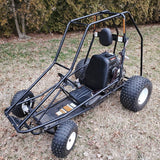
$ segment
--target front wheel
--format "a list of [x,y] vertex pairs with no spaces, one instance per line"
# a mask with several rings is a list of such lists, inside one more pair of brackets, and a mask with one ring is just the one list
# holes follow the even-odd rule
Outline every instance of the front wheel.
[[16,116],[20,118],[24,117],[28,114],[29,110],[29,108],[33,108],[34,104],[34,100],[28,100],[28,101],[26,100],[34,97],[34,96],[32,92],[30,91],[26,94],[24,95],[24,93],[27,91],[25,90],[21,90],[19,91],[14,95],[12,100],[11,102],[11,106],[15,104],[23,95],[25,96],[18,102],[22,102],[25,101],[24,103],[18,104],[12,109],[12,113]]
[[150,97],[152,90],[152,85],[151,81],[146,78],[139,76],[134,76],[129,79],[128,79],[122,88],[121,94],[120,96],[120,100],[123,106],[128,109],[135,112],[142,110],[147,103]]
[[69,120],[63,123],[58,126],[53,139],[51,147],[52,151],[55,156],[59,158],[63,158],[67,156],[73,148],[76,141],[78,129],[77,125],[73,122],[73,121]]

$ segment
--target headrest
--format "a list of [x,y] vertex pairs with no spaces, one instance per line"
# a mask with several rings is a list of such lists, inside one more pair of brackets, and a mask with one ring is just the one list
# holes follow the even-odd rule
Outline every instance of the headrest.
[[105,28],[101,30],[102,31],[98,33],[99,40],[102,45],[104,46],[108,46],[112,44],[112,39],[113,41],[111,30],[109,28]]

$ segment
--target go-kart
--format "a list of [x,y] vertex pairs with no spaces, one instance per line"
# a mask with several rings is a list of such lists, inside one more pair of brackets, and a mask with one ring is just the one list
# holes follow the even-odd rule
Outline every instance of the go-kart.
[[[152,84],[149,79],[142,77],[143,61],[143,38],[141,33],[130,13],[127,11],[120,13],[116,13],[105,10],[100,12],[95,13],[71,20],[68,24],[57,51],[54,61],[29,88],[17,92],[13,97],[10,107],[5,109],[5,115],[18,133],[26,133],[30,132],[33,134],[39,134],[46,132],[54,134],[53,140],[51,145],[51,149],[54,155],[58,157],[63,158],[67,156],[73,148],[77,138],[78,128],[76,124],[71,119],[88,111],[96,106],[105,100],[107,96],[121,89],[120,101],[125,108],[135,112],[142,110],[148,101],[150,97],[152,89]],[[126,47],[129,39],[126,33],[126,17],[128,18],[135,28],[141,40],[140,46],[140,74],[132,77],[127,77],[125,67],[124,69],[124,64],[126,57]],[[61,49],[64,43],[70,25],[82,26],[85,28],[84,33],[78,47],[70,68],[66,67],[63,63],[59,63],[57,60],[61,53]],[[67,72],[66,74],[58,73],[59,80],[53,85],[51,81],[51,86],[46,90],[38,94],[34,95],[32,91],[34,88],[49,71],[56,66],[63,68]],[[78,57],[80,53],[87,34],[93,34],[85,56],[78,62]],[[106,51],[92,55],[90,55],[95,39],[98,39],[99,45],[106,47]],[[111,29],[103,27],[101,30],[100,25],[108,21],[111,21],[116,34],[112,33]],[[119,28],[115,22],[118,19],[121,23],[122,21],[123,31],[122,35],[119,34]],[[122,43],[121,51],[117,53],[117,44]],[[113,46],[113,49],[111,53],[107,51],[107,47]]]

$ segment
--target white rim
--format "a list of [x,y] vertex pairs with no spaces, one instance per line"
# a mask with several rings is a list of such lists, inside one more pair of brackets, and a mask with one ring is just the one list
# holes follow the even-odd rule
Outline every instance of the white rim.
[[[27,106],[24,102],[22,105],[22,109],[24,113],[24,114],[29,112],[28,104]],[[30,108],[32,105],[32,101],[30,101]],[[29,97],[25,99],[24,100],[24,101],[28,99],[29,98],[31,98]]]
[[141,92],[138,99],[138,103],[139,105],[143,104],[146,100],[148,96],[148,92],[149,94],[148,88],[144,88]]
[[67,150],[70,150],[73,146],[76,139],[76,132],[72,132],[68,139],[66,147]]

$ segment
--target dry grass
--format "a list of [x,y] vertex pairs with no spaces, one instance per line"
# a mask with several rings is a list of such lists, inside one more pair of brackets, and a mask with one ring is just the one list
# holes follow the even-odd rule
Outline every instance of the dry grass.
[[[160,80],[160,47],[160,36],[159,38],[160,29],[160,25],[155,25],[151,26],[141,26],[140,29],[144,37],[144,76],[149,78],[153,84],[153,90],[151,98],[146,107],[141,111],[137,113],[130,112],[122,107],[119,99],[120,91],[108,97],[105,101],[94,109],[75,119],[78,125],[79,131],[78,138],[74,149],[65,160],[75,159],[73,160],[160,160]],[[46,133],[36,136],[31,135],[33,134],[17,134],[3,113],[5,108],[10,105],[11,98],[18,90],[26,88],[41,74],[51,61],[58,46],[59,38],[52,37],[46,38],[36,38],[32,40],[23,42],[18,42],[16,39],[9,42],[3,42],[0,55],[0,100],[1,104],[0,111],[0,160],[43,160],[58,159],[52,154],[50,146],[53,136]],[[137,44],[138,39],[133,28],[127,28],[130,36],[130,43],[128,47],[128,55],[131,59],[127,61],[127,73],[130,75],[137,74],[139,63],[139,53],[138,55],[139,47]],[[48,84],[53,79],[54,82],[54,69],[52,75],[48,81],[44,84]],[[66,63],[70,61],[64,61],[69,58],[62,55],[62,60]],[[93,46],[95,51],[99,53],[99,48],[97,46]]]

